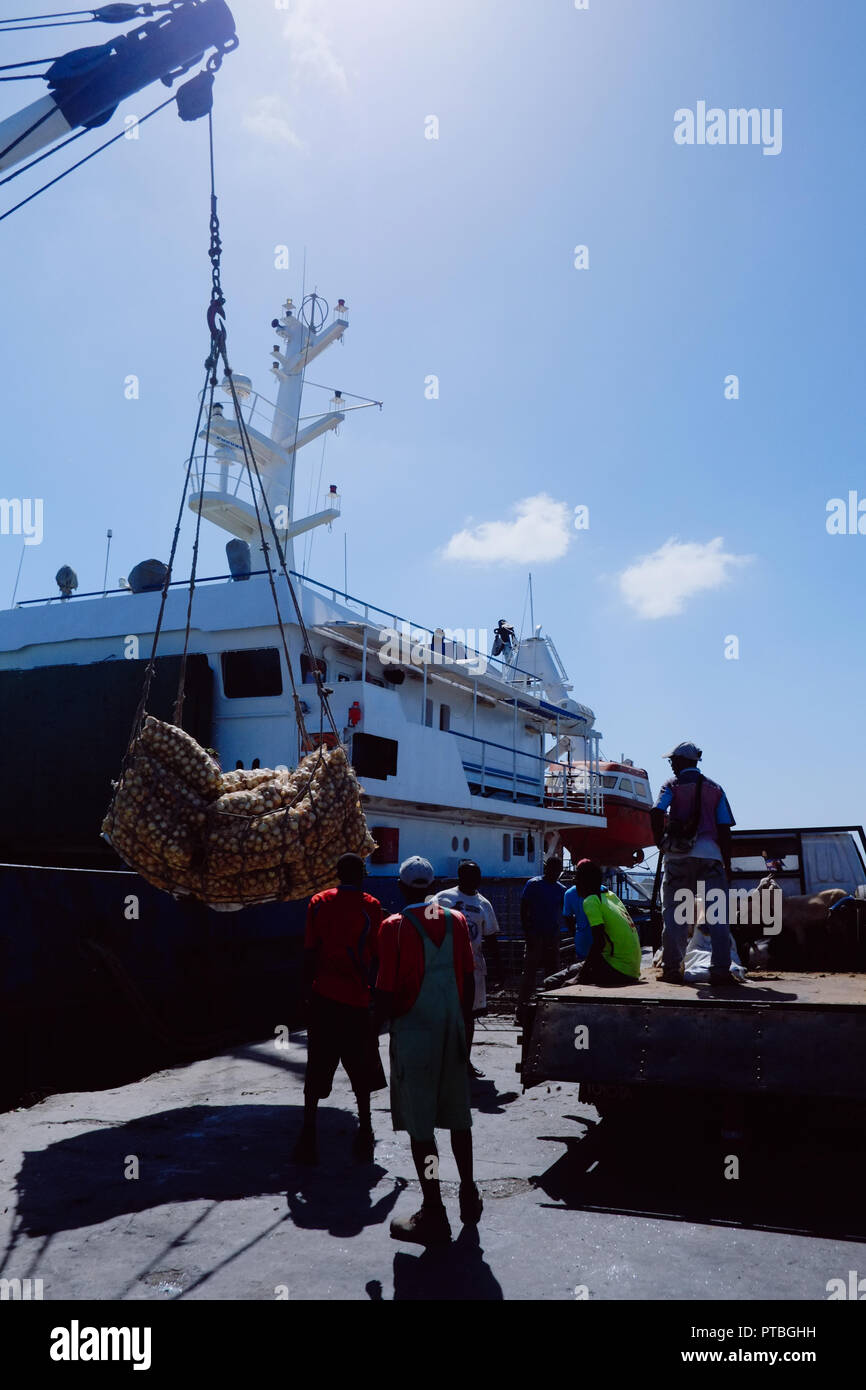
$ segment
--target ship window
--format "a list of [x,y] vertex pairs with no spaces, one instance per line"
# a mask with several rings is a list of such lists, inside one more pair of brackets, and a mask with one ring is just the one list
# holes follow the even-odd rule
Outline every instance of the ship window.
[[513,852],[515,856],[523,856],[525,853],[525,840],[523,836],[514,835],[512,843],[513,845]]
[[650,794],[648,785],[644,783],[635,782],[635,789],[637,794],[640,799],[646,801],[650,800]]
[[622,778],[620,782],[620,789],[624,792],[633,793],[634,789],[631,779],[627,778]]
[[229,651],[221,653],[221,663],[224,693],[226,698],[271,697],[282,695],[283,689],[279,652],[277,648]]
[[469,838],[465,837],[463,841],[463,848],[464,852],[469,850],[470,844]]
[[511,858],[511,838],[510,834],[506,833],[503,836],[503,842],[502,857],[504,862],[509,862]]
[[440,731],[450,731],[450,706],[445,704],[440,704],[439,725]]
[[398,741],[356,731],[352,737],[352,765],[359,776],[382,780],[397,774]]
[[534,861],[535,849],[534,835],[529,834],[527,838],[527,859],[530,861]]
[[244,769],[244,764],[242,760],[236,760],[236,769]]
[[458,838],[456,836],[452,837],[451,846],[453,851],[457,851],[459,846]]
[[433,727],[433,700],[429,698],[425,700],[425,715],[424,722],[426,727]]
[[617,778],[612,775],[606,775],[601,778],[603,786],[607,789],[613,789],[616,785]]
[[251,769],[256,770],[260,769],[261,764],[259,758],[254,758],[251,764]]

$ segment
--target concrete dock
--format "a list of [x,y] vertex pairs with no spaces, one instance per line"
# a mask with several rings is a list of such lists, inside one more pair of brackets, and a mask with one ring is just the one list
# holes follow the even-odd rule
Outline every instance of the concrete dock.
[[[374,1096],[375,1161],[361,1165],[352,1159],[353,1098],[342,1070],[320,1113],[320,1166],[304,1170],[288,1160],[301,1121],[305,1035],[251,1045],[110,1090],[59,1095],[4,1116],[0,1160],[3,1279],[40,1279],[43,1299],[157,1300],[504,1299],[823,1300],[829,1281],[866,1268],[866,1223],[857,1192],[864,1151],[862,1130],[845,1123],[831,1132],[794,1107],[759,1132],[719,1134],[670,1107],[636,1112],[633,1124],[608,1129],[571,1083],[521,1091],[516,1027],[505,1017],[480,1022],[473,1057],[487,1075],[472,1085],[476,1173],[486,1206],[477,1232],[458,1223],[456,1174],[446,1135],[441,1136],[443,1189],[455,1239],[450,1249],[428,1252],[389,1237],[389,1220],[415,1211],[420,1201],[406,1136],[392,1133],[386,1091]],[[725,1177],[735,1155],[739,1177]]]

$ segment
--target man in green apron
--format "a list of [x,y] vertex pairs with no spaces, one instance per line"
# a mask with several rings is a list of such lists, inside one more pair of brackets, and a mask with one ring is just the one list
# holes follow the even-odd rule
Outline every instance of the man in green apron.
[[402,913],[387,918],[380,929],[377,1003],[380,1016],[391,1018],[391,1105],[394,1130],[407,1130],[423,1196],[422,1208],[407,1219],[390,1222],[393,1238],[429,1245],[449,1243],[451,1233],[440,1190],[438,1152],[434,1136],[435,1127],[450,1129],[451,1143],[460,1178],[460,1213],[463,1224],[476,1224],[482,1212],[482,1200],[474,1182],[469,1095],[467,1029],[474,1003],[474,960],[467,924],[462,914],[425,899],[435,876],[429,861],[414,855],[401,865],[399,882],[405,905]]

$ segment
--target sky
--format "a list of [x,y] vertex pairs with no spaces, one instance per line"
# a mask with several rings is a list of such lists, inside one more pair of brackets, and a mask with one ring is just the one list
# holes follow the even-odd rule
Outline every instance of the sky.
[[[604,755],[647,767],[654,791],[669,772],[662,756],[681,738],[701,744],[706,774],[724,784],[740,827],[859,824],[866,818],[862,694],[866,672],[861,616],[866,535],[857,533],[857,502],[866,495],[862,440],[864,184],[860,61],[866,30],[862,0],[658,0],[365,0],[232,0],[240,43],[216,76],[214,122],[230,359],[270,395],[271,322],[285,297],[313,289],[350,305],[349,332],[313,366],[304,412],[326,407],[331,387],[383,400],[305,451],[298,468],[298,511],[336,482],[344,514],[311,542],[309,574],[342,587],[345,549],[349,592],[425,625],[491,632],[503,614],[528,633],[527,580],[532,573],[535,621],[554,639],[579,700],[595,709]],[[109,585],[143,558],[168,556],[209,343],[207,122],[181,123],[171,107],[1,223],[3,457],[0,496],[43,500],[42,542],[0,533],[0,602],[32,598],[54,593],[57,568],[72,564],[82,591],[102,588],[106,528],[113,529]],[[3,37],[0,62],[55,55],[118,34],[104,25]],[[167,97],[159,83],[123,102],[112,122],[73,145],[76,159]],[[0,213],[73,161],[69,150],[0,189]],[[200,573],[225,574],[224,533],[206,525]],[[43,93],[37,81],[0,85],[0,119]],[[766,112],[758,144],[738,141],[737,108]],[[831,534],[833,501],[854,495],[854,534]],[[188,515],[176,573],[187,573],[194,518]]]

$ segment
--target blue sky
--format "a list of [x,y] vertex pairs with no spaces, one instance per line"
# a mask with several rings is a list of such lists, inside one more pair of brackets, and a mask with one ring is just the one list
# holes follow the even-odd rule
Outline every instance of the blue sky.
[[[269,392],[270,321],[288,293],[299,297],[305,251],[307,287],[350,303],[351,330],[310,372],[315,381],[384,399],[385,409],[354,414],[326,447],[321,484],[341,486],[344,518],[314,540],[310,574],[341,584],[346,534],[350,591],[427,624],[491,630],[503,612],[520,624],[531,569],[537,619],[554,638],[580,700],[594,707],[608,757],[632,756],[659,785],[664,750],[683,737],[702,743],[707,773],[723,782],[740,825],[860,823],[864,818],[862,582],[866,535],[828,536],[826,502],[866,488],[862,456],[863,176],[860,54],[866,34],[866,9],[856,0],[825,6],[806,0],[592,0],[583,12],[570,0],[291,0],[233,0],[241,44],[217,75],[215,121],[231,361]],[[209,292],[206,124],[182,125],[170,109],[2,224],[4,495],[44,498],[44,541],[26,549],[18,598],[51,593],[60,563],[75,567],[83,590],[101,587],[106,527],[113,528],[111,580],[147,556],[167,557],[207,346],[204,316]],[[675,144],[674,112],[698,105],[782,109],[782,148]],[[113,31],[94,25],[5,39],[3,62],[102,41]],[[80,154],[165,98],[158,84],[123,105],[110,126],[77,142]],[[9,604],[21,551],[20,538],[0,535],[0,601]],[[60,155],[2,190],[1,211],[70,157]],[[224,573],[224,534],[207,527],[203,571]],[[0,115],[41,93],[37,82],[0,87]],[[322,454],[315,443],[302,461],[297,494],[302,505]],[[572,529],[574,506],[589,507],[589,530]],[[290,247],[289,271],[274,268],[276,246]],[[739,376],[739,400],[725,400],[725,376]],[[574,269],[575,246],[589,247],[589,269]],[[124,398],[127,375],[139,376],[139,400]],[[725,659],[725,638],[739,638],[739,659]],[[424,398],[428,376],[439,377],[439,399]],[[439,139],[424,138],[432,114]]]

